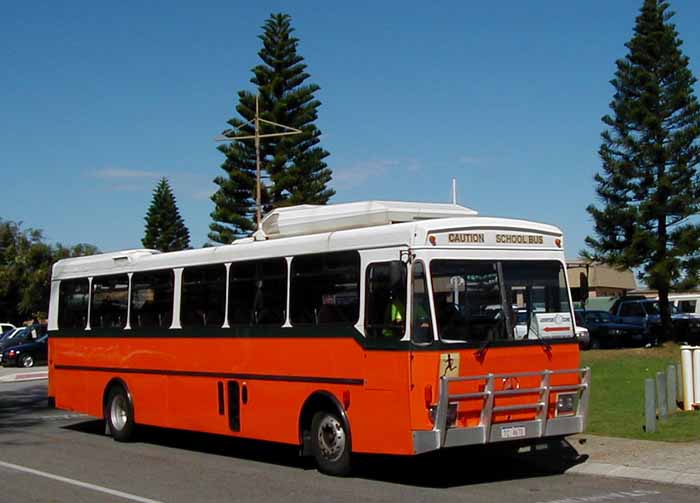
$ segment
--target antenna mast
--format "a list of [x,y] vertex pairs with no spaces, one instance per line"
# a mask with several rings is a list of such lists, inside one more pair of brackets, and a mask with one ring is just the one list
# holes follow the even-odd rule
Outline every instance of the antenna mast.
[[[283,136],[301,134],[302,130],[263,119],[260,117],[259,104],[259,94],[255,95],[255,115],[253,119],[243,124],[236,129],[240,130],[246,126],[254,124],[254,135],[232,136],[228,136],[231,130],[225,131],[220,135],[215,137],[215,141],[238,141],[254,139],[256,152],[256,231],[254,235],[255,239],[263,239],[261,228],[261,219],[262,215],[261,202],[261,171],[260,142],[262,138],[276,137]],[[263,123],[284,129],[285,132],[261,134],[260,129],[260,123]]]
[[453,205],[457,205],[457,188],[456,179],[454,176],[452,179],[452,203]]

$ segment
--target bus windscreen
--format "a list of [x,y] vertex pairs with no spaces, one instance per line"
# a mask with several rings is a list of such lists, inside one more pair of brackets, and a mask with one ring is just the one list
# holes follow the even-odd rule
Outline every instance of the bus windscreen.
[[574,337],[574,330],[564,269],[558,261],[489,261],[467,260],[432,260],[431,267],[434,306],[440,340],[472,342],[499,341],[562,337]]

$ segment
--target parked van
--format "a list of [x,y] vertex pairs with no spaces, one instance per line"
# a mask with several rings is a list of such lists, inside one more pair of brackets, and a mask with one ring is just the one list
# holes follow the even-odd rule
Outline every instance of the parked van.
[[669,296],[670,302],[677,308],[678,312],[692,315],[700,317],[700,292],[695,294],[673,294]]

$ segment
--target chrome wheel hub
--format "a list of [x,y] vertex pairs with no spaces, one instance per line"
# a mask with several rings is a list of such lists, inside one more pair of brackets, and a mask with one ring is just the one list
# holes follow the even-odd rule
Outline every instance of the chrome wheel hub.
[[118,430],[122,430],[127,422],[127,410],[126,401],[123,395],[116,395],[112,400],[110,410],[110,417],[112,425]]
[[334,416],[325,416],[320,424],[318,432],[318,443],[321,455],[326,459],[330,461],[336,461],[344,454],[346,443],[346,437],[345,432],[340,422]]

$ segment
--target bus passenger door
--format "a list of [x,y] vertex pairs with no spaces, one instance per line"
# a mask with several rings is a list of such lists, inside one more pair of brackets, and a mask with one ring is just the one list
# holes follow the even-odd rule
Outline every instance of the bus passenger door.
[[365,316],[366,346],[364,354],[364,364],[366,388],[373,390],[395,391],[405,384],[408,376],[408,343],[405,339],[406,329],[406,306],[407,276],[406,265],[400,261],[396,260],[368,264],[366,276]]
[[418,259],[412,264],[411,273],[411,287],[409,291],[411,301],[409,309],[411,346],[410,357],[410,386],[411,430],[427,430],[433,427],[430,417],[430,408],[437,400],[440,353],[430,350],[434,340],[433,323],[430,306],[428,286],[426,280],[424,263]]
[[368,437],[362,440],[368,444],[364,449],[370,452],[410,452],[411,444],[408,414],[409,360],[409,344],[406,338],[406,265],[399,260],[369,263],[366,270],[365,303],[365,328],[366,338],[363,359],[366,412],[353,415],[353,422],[358,426],[357,431],[368,432]]

